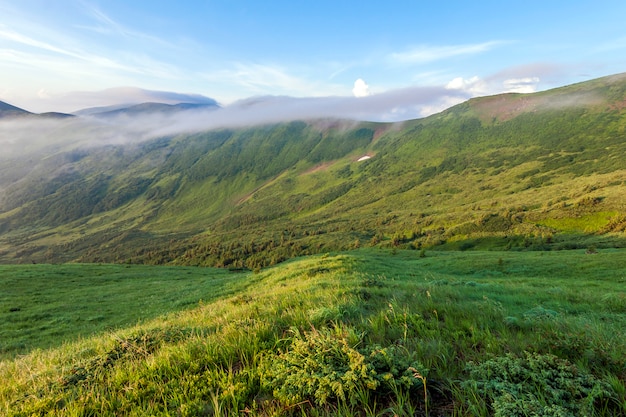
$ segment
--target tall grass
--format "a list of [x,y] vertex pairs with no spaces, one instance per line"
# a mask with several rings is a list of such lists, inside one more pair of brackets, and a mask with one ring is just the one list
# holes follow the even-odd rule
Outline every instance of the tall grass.
[[40,264],[23,266],[0,265],[0,284],[2,291],[0,298],[0,359],[25,354],[34,349],[43,349],[56,346],[61,342],[89,336],[106,330],[121,329],[165,314],[195,307],[201,302],[209,302],[237,291],[247,284],[245,274],[206,268],[170,267],[157,268],[138,265],[49,265]]
[[[541,406],[544,414],[582,410],[597,416],[626,415],[626,339],[626,318],[619,302],[623,289],[625,264],[623,251],[602,251],[597,255],[585,255],[584,251],[549,253],[445,252],[420,255],[414,251],[391,252],[371,249],[342,254],[301,258],[246,276],[246,286],[196,306],[122,329],[118,329],[0,362],[0,412],[10,416],[29,415],[280,415],[408,416],[413,415],[510,415],[536,412]],[[533,373],[533,384],[520,384],[514,370]],[[559,396],[550,396],[545,387],[559,391]],[[551,385],[553,380],[563,381],[561,385]]]

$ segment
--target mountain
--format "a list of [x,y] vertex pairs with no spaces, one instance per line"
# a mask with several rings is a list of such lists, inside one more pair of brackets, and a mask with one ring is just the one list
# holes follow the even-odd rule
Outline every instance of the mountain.
[[0,118],[13,117],[18,117],[31,114],[30,112],[4,102],[0,101]]
[[73,117],[73,115],[63,113],[55,112],[50,112],[38,114],[32,113],[17,107],[4,102],[0,101],[0,119],[6,118],[25,117],[45,118],[50,119],[60,119]]
[[[533,94],[507,94],[473,99],[427,118],[399,123],[382,123],[319,119],[164,136],[138,143],[80,147],[38,156],[16,156],[5,161],[0,172],[0,260],[4,262],[59,262],[64,261],[162,263],[258,268],[299,255],[371,245],[404,248],[535,250],[624,246],[626,225],[626,76],[622,74]],[[155,107],[150,104],[122,110],[129,117]]]
[[86,109],[78,112],[78,114],[87,115],[99,118],[112,118],[122,116],[134,117],[151,114],[171,114],[184,111],[193,110],[211,110],[218,109],[219,105],[215,102],[209,103],[184,103],[170,104],[150,102],[143,103],[124,107],[115,106],[113,109],[103,108],[101,112],[97,109]]
[[104,113],[112,111],[124,109],[132,106],[137,104],[119,104],[115,105],[105,106],[92,107],[79,110],[73,112],[74,115],[79,116],[89,116],[95,114]]
[[40,113],[37,115],[43,118],[54,119],[67,119],[75,117],[74,115],[65,113],[57,112],[46,112],[44,113]]

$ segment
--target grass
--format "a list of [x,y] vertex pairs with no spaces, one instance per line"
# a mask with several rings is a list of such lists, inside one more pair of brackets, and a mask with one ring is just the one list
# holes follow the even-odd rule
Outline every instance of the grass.
[[613,212],[600,212],[576,217],[547,219],[543,220],[540,224],[560,231],[572,233],[594,233],[602,230],[617,213]]
[[236,291],[245,278],[244,274],[237,274],[224,270],[206,268],[176,267],[153,268],[134,265],[69,265],[0,266],[0,285],[3,289],[0,296],[0,359],[26,354],[33,349],[44,349],[57,346],[61,343],[96,334],[106,330],[118,329],[153,319],[164,314],[196,306],[201,302],[209,302]]
[[[624,291],[626,263],[625,250],[611,249],[587,256],[584,250],[549,252],[453,252],[417,251],[364,249],[295,259],[256,273],[232,275],[225,271],[132,266],[136,276],[126,276],[126,293],[136,289],[135,306],[151,298],[145,287],[146,276],[179,277],[158,290],[165,303],[160,315],[77,339],[76,335],[60,335],[52,347],[0,362],[0,412],[10,416],[29,415],[282,415],[408,416],[413,415],[590,415],[607,416],[626,415],[626,295]],[[76,293],[89,294],[97,273],[124,273],[123,267],[89,265],[37,266],[8,267],[16,275],[72,273],[75,286],[85,283]],[[173,300],[186,293],[184,283],[213,295],[200,304],[175,307]],[[55,290],[30,297],[30,303],[54,303]],[[100,308],[92,297],[85,297],[84,317]],[[132,304],[120,303],[119,313],[134,309]],[[191,270],[190,279],[181,275]]]

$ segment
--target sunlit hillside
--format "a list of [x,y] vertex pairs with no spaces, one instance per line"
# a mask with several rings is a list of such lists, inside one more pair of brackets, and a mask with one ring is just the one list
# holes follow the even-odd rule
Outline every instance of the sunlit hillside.
[[[626,376],[624,250],[537,252],[429,252],[362,249],[353,252],[296,259],[254,274],[202,268],[92,265],[45,266],[41,265],[0,266],[1,285],[15,296],[0,300],[0,331],[3,335],[0,370],[0,413],[9,416],[44,415],[66,416],[89,415],[221,416],[225,415],[410,416],[572,415],[626,416]],[[46,282],[47,290],[19,295],[26,279],[35,287]],[[13,330],[17,327],[35,330],[30,336]],[[155,317],[152,302],[163,310]],[[103,310],[101,294],[109,298]],[[84,333],[91,322],[93,334]],[[83,298],[72,295],[80,288]]]
[[3,160],[0,182],[3,192],[0,204],[0,258],[5,262],[57,262],[76,261],[198,265],[258,268],[300,255],[367,246],[388,246],[417,249],[430,248],[562,249],[623,246],[626,215],[625,115],[626,79],[619,75],[534,94],[510,94],[473,99],[429,118],[394,124],[352,122],[336,120],[312,120],[162,137],[132,144],[63,147],[50,154],[44,150]]

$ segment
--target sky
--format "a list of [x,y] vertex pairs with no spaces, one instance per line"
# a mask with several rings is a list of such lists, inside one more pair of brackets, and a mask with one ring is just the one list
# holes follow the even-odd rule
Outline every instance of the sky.
[[307,108],[321,109],[328,104],[337,115],[348,109],[361,109],[357,117],[397,120],[426,116],[471,97],[507,92],[533,92],[626,71],[626,1],[606,1],[450,1],[333,1],[159,0],[0,0],[0,100],[34,112],[58,111],[71,112],[82,108],[145,100],[210,97],[226,107],[250,103],[250,98],[295,98]]

